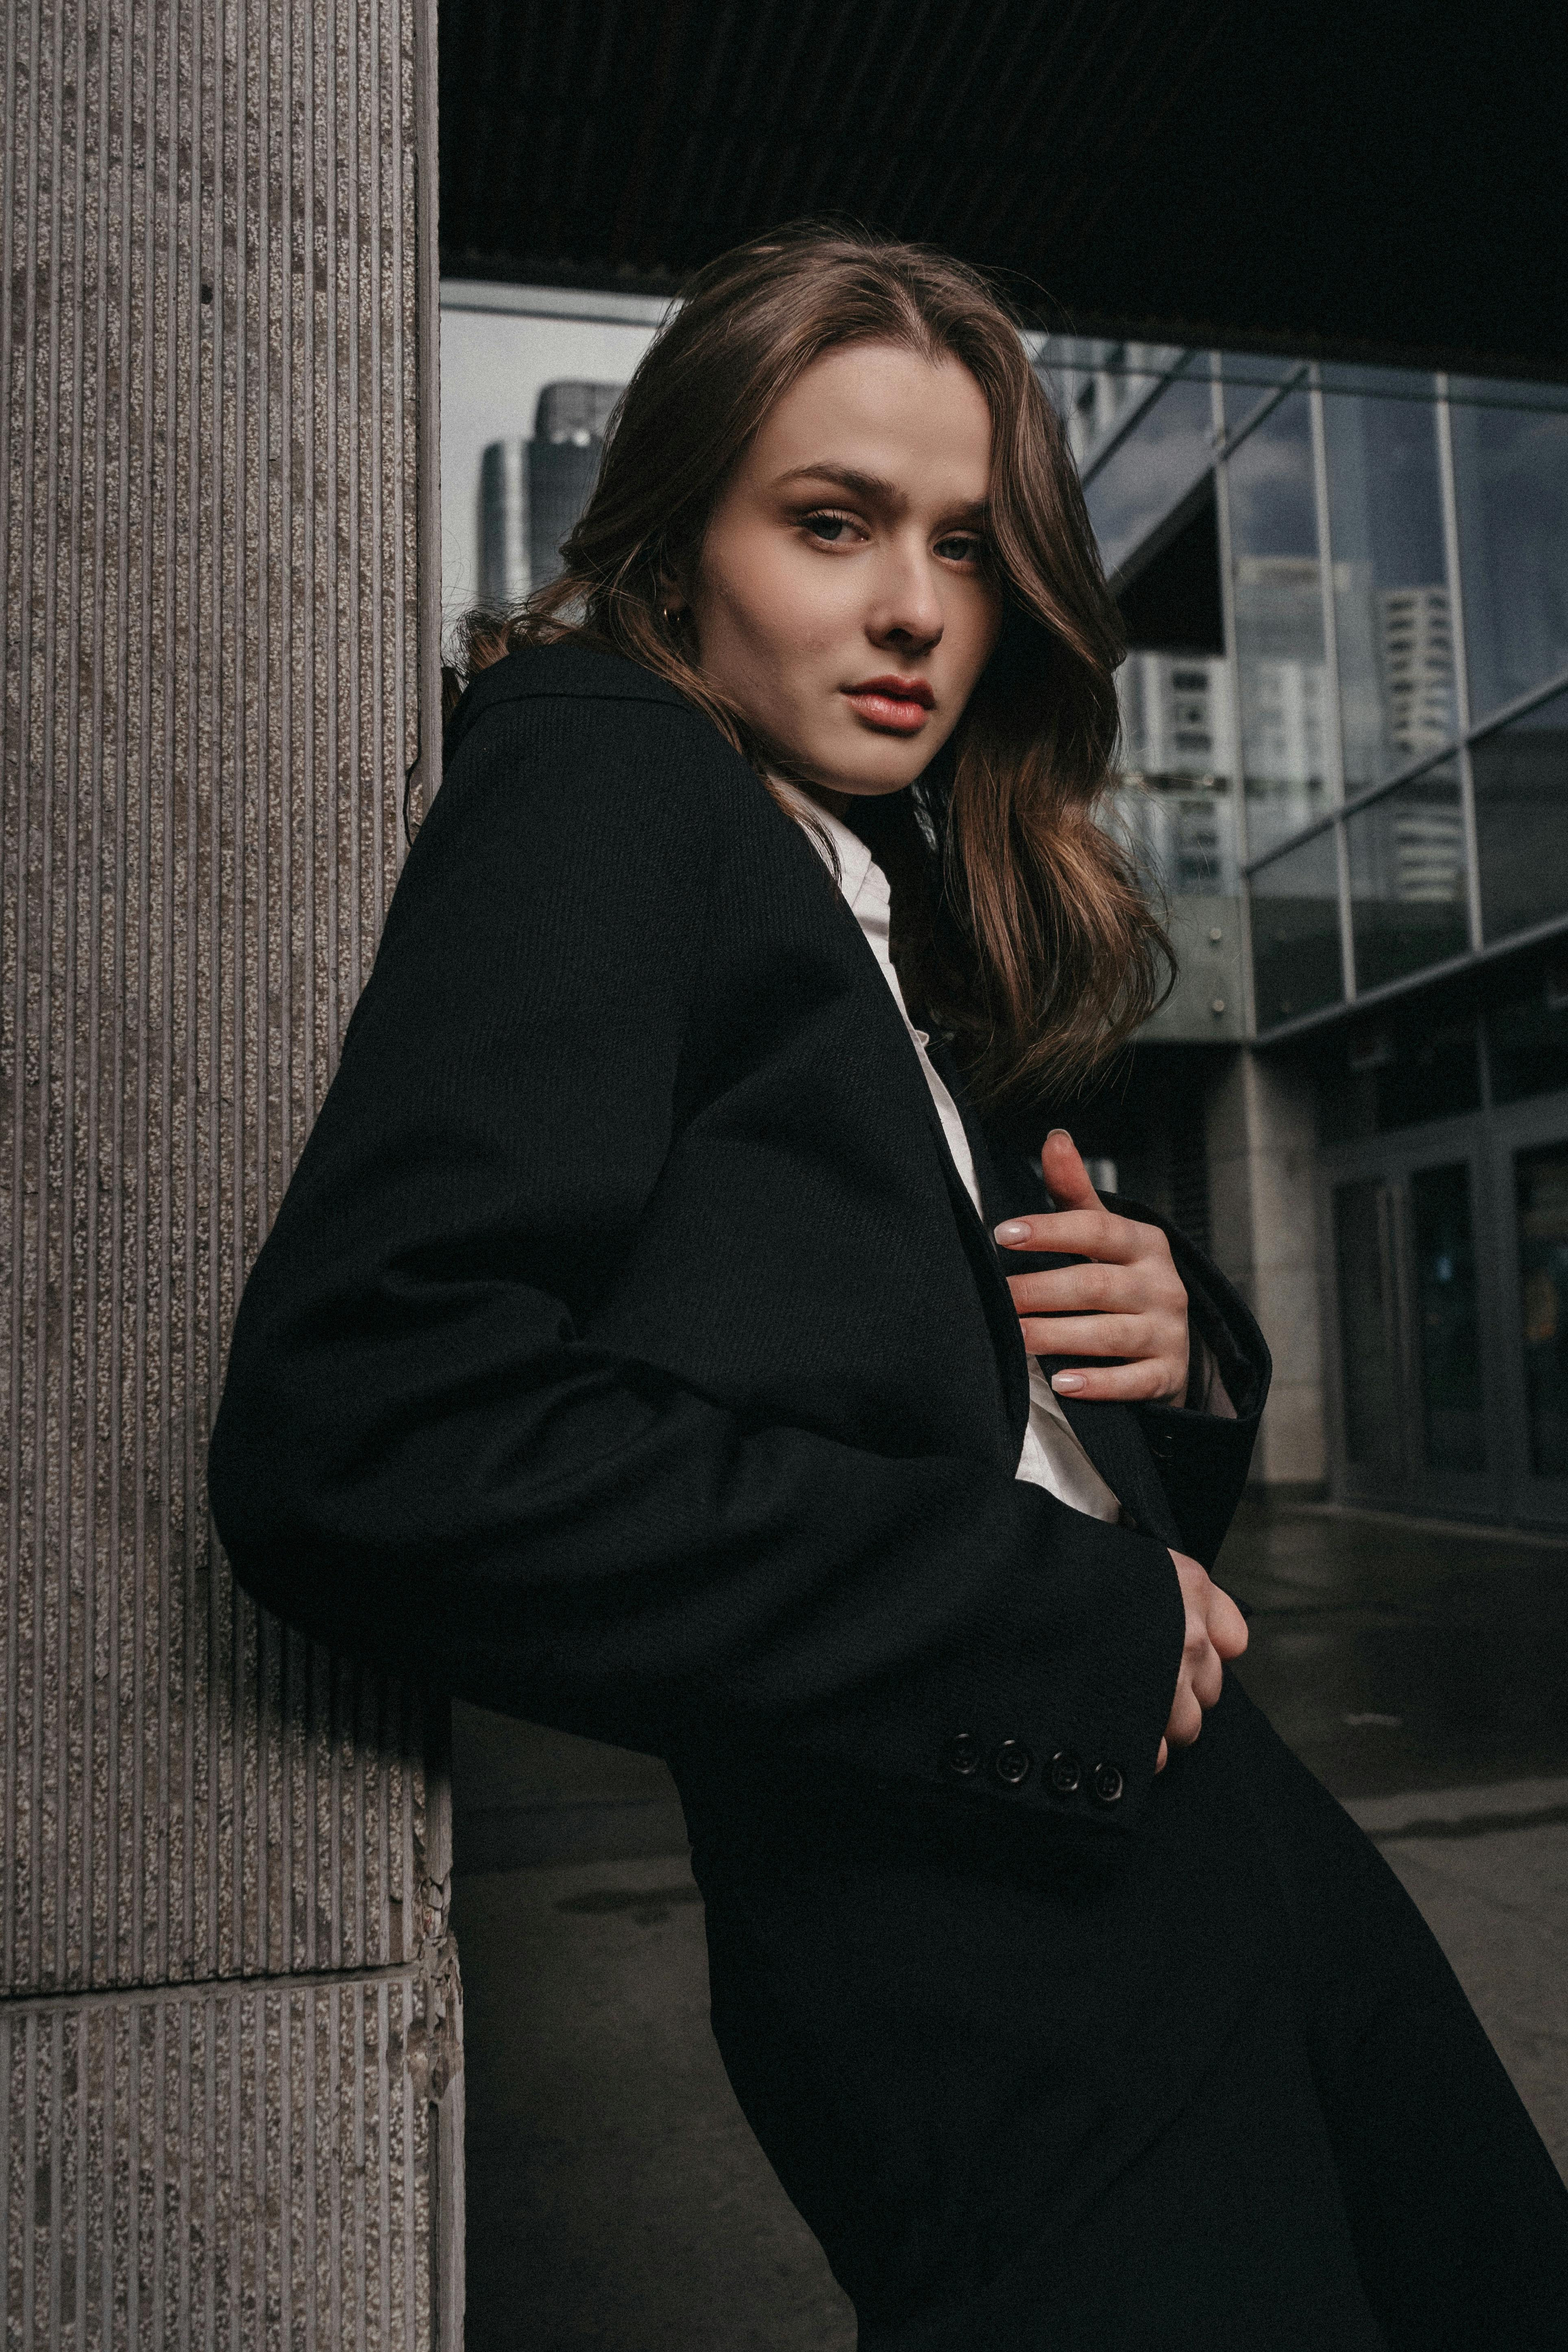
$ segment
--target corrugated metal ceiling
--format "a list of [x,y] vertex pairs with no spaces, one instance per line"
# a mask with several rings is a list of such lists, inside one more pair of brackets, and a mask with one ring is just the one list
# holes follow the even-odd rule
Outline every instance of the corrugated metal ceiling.
[[1495,0],[1486,12],[1327,0],[1308,10],[1220,0],[442,0],[442,246],[446,274],[518,280],[668,282],[749,233],[804,214],[834,209],[944,245],[1037,287],[1041,314],[1237,342],[1568,371],[1568,327],[1556,287],[1564,194],[1551,124],[1551,93],[1568,75],[1568,13]]

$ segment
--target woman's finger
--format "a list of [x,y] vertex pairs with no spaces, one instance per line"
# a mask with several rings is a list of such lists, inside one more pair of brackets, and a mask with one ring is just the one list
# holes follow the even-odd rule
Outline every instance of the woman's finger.
[[1146,1281],[1142,1265],[1100,1263],[1006,1276],[1009,1291],[1019,1312],[1062,1314],[1076,1310],[1096,1313],[1138,1314],[1158,1308],[1168,1302],[1159,1295],[1158,1286]]
[[1051,1385],[1057,1394],[1081,1402],[1170,1402],[1177,1396],[1181,1383],[1177,1367],[1169,1360],[1146,1357],[1133,1362],[1105,1368],[1083,1366],[1053,1376]]
[[1057,1356],[1121,1357],[1134,1361],[1165,1352],[1163,1341],[1173,1335],[1152,1327],[1152,1318],[1139,1315],[1091,1314],[1083,1316],[1021,1317],[1020,1321],[1026,1353]]
[[1007,1219],[994,1228],[994,1237],[1001,1247],[1050,1252],[1123,1264],[1152,1251],[1148,1237],[1158,1231],[1100,1209],[1073,1209]]
[[1047,1192],[1056,1202],[1067,1208],[1099,1206],[1099,1196],[1089,1178],[1087,1169],[1068,1130],[1055,1128],[1047,1135],[1041,1152],[1042,1173]]

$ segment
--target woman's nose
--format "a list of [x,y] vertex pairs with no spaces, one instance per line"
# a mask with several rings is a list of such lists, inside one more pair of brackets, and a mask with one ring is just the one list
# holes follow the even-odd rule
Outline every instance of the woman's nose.
[[889,570],[868,621],[868,632],[874,642],[903,642],[929,649],[942,635],[944,616],[937,584],[928,566],[917,562],[903,562]]

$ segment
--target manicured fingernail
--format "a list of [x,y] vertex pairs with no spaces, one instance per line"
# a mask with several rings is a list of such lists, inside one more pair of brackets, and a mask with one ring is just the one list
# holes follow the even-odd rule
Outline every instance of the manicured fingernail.
[[1048,1131],[1047,1140],[1054,1137],[1060,1137],[1070,1144],[1072,1140],[1069,1131],[1058,1127]]
[[1013,1244],[1027,1240],[1029,1236],[1029,1225],[1026,1221],[1009,1220],[999,1223],[994,1230],[994,1237],[1000,1244]]
[[1070,1393],[1079,1391],[1084,1387],[1084,1380],[1077,1373],[1062,1372],[1052,1377],[1051,1385],[1056,1391]]

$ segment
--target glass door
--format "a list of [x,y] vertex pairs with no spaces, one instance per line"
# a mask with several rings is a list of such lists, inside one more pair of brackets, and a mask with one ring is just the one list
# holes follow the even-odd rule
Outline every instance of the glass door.
[[1568,1108],[1559,1097],[1500,1114],[1494,1149],[1498,1194],[1503,1210],[1499,1234],[1510,1377],[1508,1381],[1512,1464],[1510,1517],[1543,1524],[1568,1525]]
[[1330,1181],[1334,1307],[1337,1326],[1340,1486],[1347,1498],[1465,1516],[1493,1516],[1500,1510],[1504,1416],[1486,1370],[1494,1354],[1483,1309],[1489,1270],[1479,1244],[1486,1226],[1482,1175],[1474,1121],[1443,1138],[1365,1147]]

